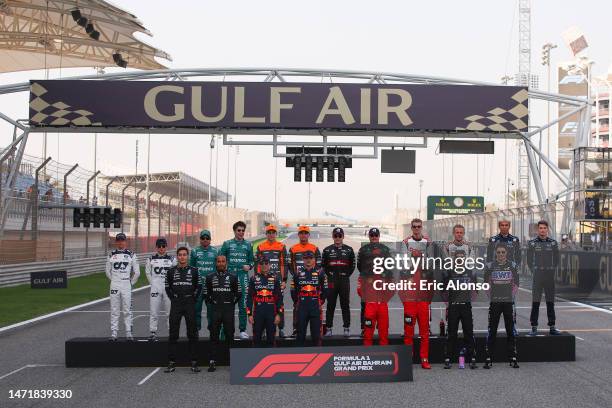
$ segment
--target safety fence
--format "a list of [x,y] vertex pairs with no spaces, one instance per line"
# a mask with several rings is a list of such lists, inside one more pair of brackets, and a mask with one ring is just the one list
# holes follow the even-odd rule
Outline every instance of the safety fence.
[[[25,263],[9,265],[0,265],[0,287],[7,286],[11,286],[26,283],[30,281],[30,273],[34,272],[38,272],[66,270],[69,278],[87,275],[104,271],[107,256],[96,256],[96,257],[73,259],[61,261],[37,262]],[[140,265],[143,266],[147,258],[155,253],[154,252],[138,253],[137,258]],[[265,235],[259,235],[246,239],[251,242],[255,242],[265,238]],[[187,242],[188,247],[192,248],[199,244]],[[173,250],[168,253],[176,252]]]

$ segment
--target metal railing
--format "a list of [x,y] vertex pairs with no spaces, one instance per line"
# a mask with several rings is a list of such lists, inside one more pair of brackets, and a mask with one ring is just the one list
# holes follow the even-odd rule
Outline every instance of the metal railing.
[[554,202],[554,203],[480,213],[464,215],[425,221],[425,228],[434,241],[447,241],[452,240],[453,226],[459,223],[465,227],[466,238],[474,243],[486,243],[488,238],[498,233],[498,221],[507,219],[511,224],[511,233],[519,238],[523,243],[535,237],[537,228],[537,221],[546,220],[550,226],[550,236],[560,241],[561,235],[569,231],[562,231],[563,225],[562,221],[564,213],[570,208],[570,202]]
[[[60,261],[41,262],[27,263],[15,265],[0,265],[0,287],[17,285],[30,282],[30,273],[59,270],[66,270],[69,278],[87,275],[100,272],[104,272],[107,256],[98,256],[100,257],[85,258]],[[140,265],[144,265],[144,260],[153,253],[144,253],[136,255]]]
[[[37,262],[6,265],[0,265],[0,287],[7,286],[12,286],[26,283],[30,281],[30,273],[58,270],[66,270],[69,278],[87,275],[99,272],[103,272],[105,269],[106,256],[99,256],[87,258],[72,259],[61,261]],[[154,251],[145,253],[137,254],[137,260],[142,267],[147,257],[153,255]],[[265,235],[258,235],[246,239],[251,242],[265,238]],[[174,250],[168,252],[174,254]],[[190,243],[192,249],[194,245]]]

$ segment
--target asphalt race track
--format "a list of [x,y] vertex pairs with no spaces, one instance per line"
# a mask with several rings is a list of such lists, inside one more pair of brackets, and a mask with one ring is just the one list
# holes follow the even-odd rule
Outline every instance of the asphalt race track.
[[[307,406],[403,406],[417,404],[439,407],[467,406],[558,407],[564,406],[597,407],[611,406],[612,402],[612,311],[561,300],[557,304],[557,326],[576,335],[577,362],[568,363],[521,363],[520,369],[513,369],[504,364],[495,364],[492,370],[483,370],[481,361],[477,370],[458,370],[456,363],[451,370],[443,370],[441,365],[436,365],[429,371],[414,367],[414,383],[292,385],[274,386],[229,386],[229,367],[219,367],[216,373],[193,374],[186,368],[178,368],[174,374],[164,374],[162,369],[141,368],[71,369],[64,368],[64,341],[74,337],[107,337],[109,333],[109,302],[105,301],[97,304],[28,325],[0,333],[0,407],[118,407],[207,406],[257,407],[272,404],[280,407]],[[148,336],[148,289],[134,293],[134,335]],[[60,400],[26,399],[9,399],[9,391],[18,390],[72,390],[72,398]],[[517,324],[523,333],[529,328],[530,292],[521,290],[517,307]],[[402,330],[402,307],[396,296],[390,303],[391,334],[398,335]],[[352,335],[359,335],[359,301],[355,290],[357,273],[352,278],[355,282],[352,291]],[[475,329],[486,330],[487,302],[475,302]],[[313,242],[321,248],[331,243],[331,236],[313,233]],[[432,330],[437,335],[441,304],[434,303]],[[335,314],[335,334],[341,334],[342,326],[339,304]],[[543,302],[540,314],[540,328],[545,328],[545,308]],[[346,243],[358,250],[360,237],[355,237]],[[286,308],[292,309],[288,289],[285,294]],[[287,314],[288,332],[291,328],[291,311]],[[293,234],[287,241],[288,246],[297,241]],[[161,336],[167,335],[166,326],[161,324]],[[504,347],[504,341],[499,341],[497,347]]]

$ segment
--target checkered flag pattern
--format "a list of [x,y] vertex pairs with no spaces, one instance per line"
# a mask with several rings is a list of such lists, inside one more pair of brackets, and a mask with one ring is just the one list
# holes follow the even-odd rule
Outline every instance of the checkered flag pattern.
[[528,108],[527,104],[528,98],[528,91],[524,89],[514,94],[511,98],[518,103],[510,110],[497,107],[487,112],[488,116],[474,115],[464,118],[468,123],[465,128],[457,127],[456,130],[483,131],[496,131],[500,132],[517,131],[527,131],[528,125]]
[[33,97],[29,104],[29,108],[35,112],[31,117],[30,122],[34,125],[65,126],[101,126],[101,122],[92,122],[93,113],[83,109],[76,109],[60,101],[51,104],[43,99],[43,95],[47,93],[46,89],[38,83],[34,82],[31,86],[31,94]]

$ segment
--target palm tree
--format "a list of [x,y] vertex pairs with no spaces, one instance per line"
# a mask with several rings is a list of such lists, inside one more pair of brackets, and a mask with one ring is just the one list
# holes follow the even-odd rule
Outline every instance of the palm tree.
[[514,202],[516,207],[521,207],[528,206],[529,204],[527,200],[527,195],[526,191],[518,189],[514,189],[516,190],[511,190],[508,196],[508,198],[510,202]]

